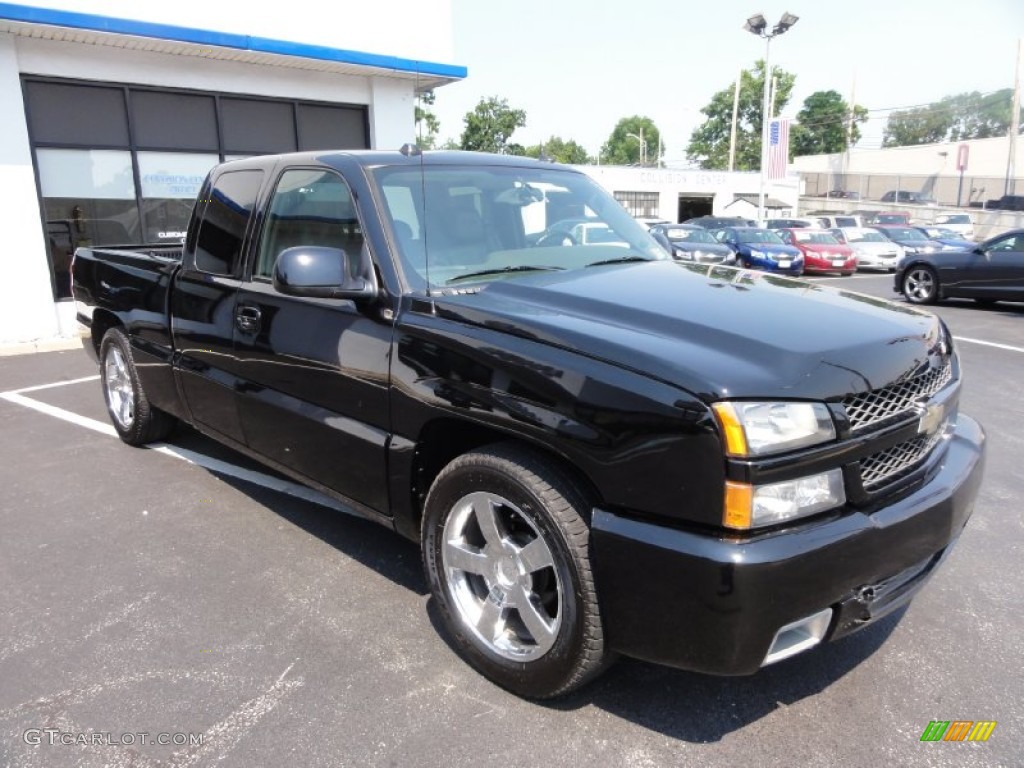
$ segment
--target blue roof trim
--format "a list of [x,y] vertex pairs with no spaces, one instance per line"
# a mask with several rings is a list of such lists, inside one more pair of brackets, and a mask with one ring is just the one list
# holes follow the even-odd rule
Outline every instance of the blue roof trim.
[[228,33],[76,12],[0,3],[0,19],[151,38],[283,55],[347,64],[359,65],[463,80],[467,75],[467,68],[462,66],[420,61],[398,57]]

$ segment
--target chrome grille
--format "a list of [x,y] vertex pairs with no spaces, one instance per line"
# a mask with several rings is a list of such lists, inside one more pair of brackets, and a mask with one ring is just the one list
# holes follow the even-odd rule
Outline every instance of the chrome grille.
[[915,402],[933,395],[949,382],[952,376],[952,366],[950,357],[946,357],[941,365],[915,377],[869,392],[850,396],[844,399],[843,403],[853,431],[858,431],[897,415],[912,410]]
[[878,453],[866,457],[860,461],[861,480],[865,490],[870,490],[884,483],[895,481],[908,474],[922,462],[942,438],[946,431],[946,425],[945,424],[932,435],[922,435],[908,441],[898,444]]

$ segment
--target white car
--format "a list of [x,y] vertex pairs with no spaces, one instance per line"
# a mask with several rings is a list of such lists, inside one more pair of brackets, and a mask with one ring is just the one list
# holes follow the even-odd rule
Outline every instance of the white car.
[[905,255],[903,247],[885,237],[882,233],[873,228],[857,227],[841,227],[828,230],[839,242],[848,245],[853,249],[858,261],[858,269],[885,270],[893,273]]
[[974,235],[974,223],[970,214],[965,214],[957,213],[955,214],[941,214],[936,216],[934,220],[934,225],[957,232],[958,234],[967,239],[973,239]]

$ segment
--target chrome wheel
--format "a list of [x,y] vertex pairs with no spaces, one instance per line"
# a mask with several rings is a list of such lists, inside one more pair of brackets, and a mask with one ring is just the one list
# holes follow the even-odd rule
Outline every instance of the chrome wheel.
[[121,428],[127,430],[132,426],[135,418],[134,392],[125,358],[118,346],[111,346],[105,359],[104,370],[104,382],[107,395],[108,408],[112,416]]
[[909,270],[904,279],[904,293],[907,299],[915,303],[927,303],[934,300],[937,290],[937,280],[932,270],[926,267],[917,267]]
[[563,590],[551,550],[535,524],[515,505],[501,496],[488,492],[474,492],[460,498],[454,505],[444,525],[441,551],[448,591],[459,618],[484,647],[500,657],[515,661],[530,661],[541,657],[554,645],[560,628],[563,604]]

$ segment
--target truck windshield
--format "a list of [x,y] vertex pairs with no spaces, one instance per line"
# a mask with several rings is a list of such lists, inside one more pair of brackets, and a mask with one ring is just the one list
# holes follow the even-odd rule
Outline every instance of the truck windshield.
[[453,281],[460,290],[476,282],[512,279],[544,271],[577,269],[631,255],[656,261],[669,258],[645,227],[635,221],[620,203],[588,177],[576,171],[547,167],[492,166],[454,163],[412,167],[383,166],[372,171],[384,204],[386,223],[391,229],[407,280],[415,290],[451,289]]

